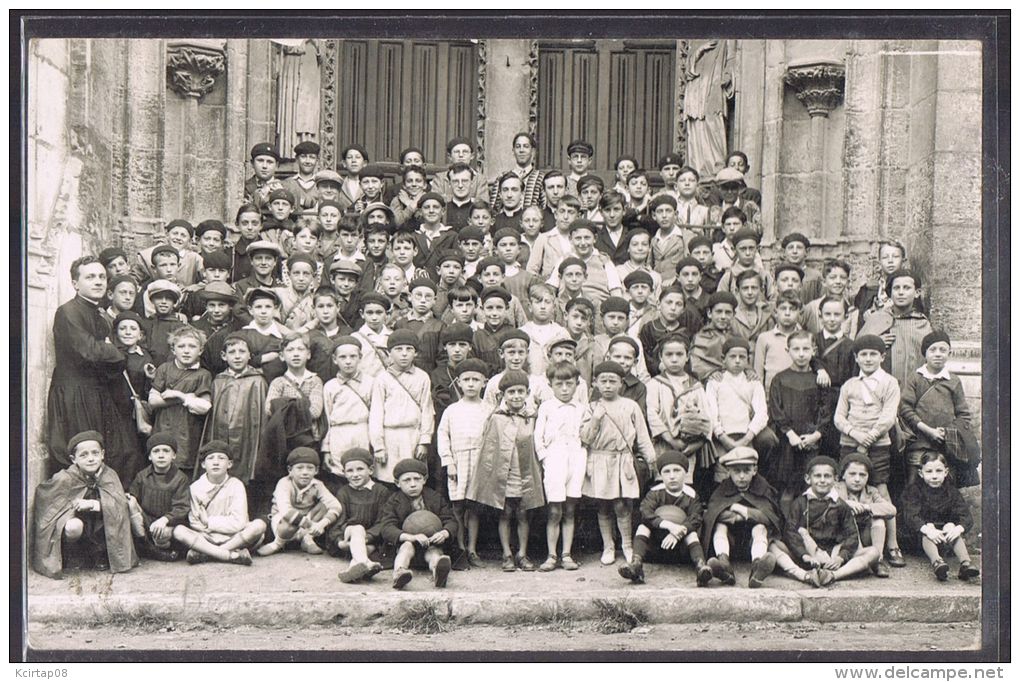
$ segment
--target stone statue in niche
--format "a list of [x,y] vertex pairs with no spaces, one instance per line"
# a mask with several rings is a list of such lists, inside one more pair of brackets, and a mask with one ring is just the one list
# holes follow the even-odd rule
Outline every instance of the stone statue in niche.
[[278,152],[282,158],[293,158],[293,148],[302,141],[316,141],[319,136],[320,94],[320,54],[315,41],[307,39],[275,39],[271,40],[281,51],[280,65],[277,81],[278,98],[277,107],[277,132]]
[[684,123],[687,141],[687,162],[698,171],[702,179],[712,178],[725,164],[727,149],[727,134],[726,121],[728,100],[733,98],[735,90],[733,67],[736,49],[734,40],[704,40],[691,41],[685,65]]

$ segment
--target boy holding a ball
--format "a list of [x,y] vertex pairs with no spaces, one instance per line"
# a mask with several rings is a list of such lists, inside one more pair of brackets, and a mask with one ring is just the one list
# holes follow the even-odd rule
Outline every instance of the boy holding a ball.
[[428,474],[426,463],[416,459],[402,459],[393,467],[393,474],[399,490],[391,495],[383,509],[379,523],[385,541],[398,547],[393,569],[393,589],[403,589],[413,578],[411,571],[412,559],[419,567],[424,563],[432,573],[434,584],[437,588],[445,587],[452,564],[445,548],[451,538],[457,534],[458,524],[450,505],[439,493],[424,487]]
[[649,490],[640,504],[641,523],[636,531],[633,543],[633,560],[619,568],[619,574],[635,583],[644,583],[643,561],[646,557],[666,559],[685,552],[695,567],[698,587],[707,586],[712,578],[712,572],[705,560],[704,552],[698,533],[701,527],[702,503],[693,488],[685,483],[689,464],[687,456],[677,450],[668,450],[659,453],[657,461],[662,482]]

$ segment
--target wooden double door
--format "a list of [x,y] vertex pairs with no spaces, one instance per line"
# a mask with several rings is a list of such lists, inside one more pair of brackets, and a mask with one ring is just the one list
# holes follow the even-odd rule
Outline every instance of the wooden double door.
[[636,155],[639,167],[657,170],[658,159],[674,148],[676,41],[628,40],[590,40],[586,41],[539,41],[537,134],[540,166],[566,168],[566,147],[572,139],[582,138],[592,142],[596,153],[592,169],[603,175],[611,172],[614,162],[622,154]]
[[446,144],[449,139],[460,135],[475,140],[478,108],[478,57],[476,44],[471,41],[379,40],[341,40],[338,45],[337,154],[350,143],[363,143],[374,160],[398,160],[399,151],[410,146],[422,147],[427,163],[446,163]]

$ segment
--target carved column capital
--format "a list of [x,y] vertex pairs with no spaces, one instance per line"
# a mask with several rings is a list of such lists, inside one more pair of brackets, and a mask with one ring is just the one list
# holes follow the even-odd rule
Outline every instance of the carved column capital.
[[218,77],[224,73],[226,68],[226,57],[225,46],[222,41],[194,40],[190,41],[168,41],[166,58],[168,82],[171,88],[183,97],[200,99],[212,90]]
[[845,67],[842,62],[827,60],[812,60],[808,62],[790,63],[783,79],[795,92],[797,97],[807,109],[811,117],[826,117],[842,100],[845,89]]

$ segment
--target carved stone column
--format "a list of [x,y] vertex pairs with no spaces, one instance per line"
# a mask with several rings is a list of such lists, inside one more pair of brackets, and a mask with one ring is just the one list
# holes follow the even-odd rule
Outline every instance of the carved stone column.
[[845,67],[842,62],[825,59],[790,62],[788,66],[783,81],[793,89],[798,100],[806,107],[810,117],[810,157],[814,162],[811,172],[819,199],[814,222],[817,230],[816,235],[823,236],[827,231],[825,220],[829,198],[824,175],[828,167],[826,159],[828,119],[829,113],[839,105],[843,98],[845,86]]
[[[194,130],[199,124],[198,106],[201,99],[213,90],[219,77],[226,71],[226,43],[222,40],[191,40],[187,41],[166,41],[166,64],[169,87],[185,99],[185,105],[183,122],[184,130]],[[181,215],[189,219],[194,219],[204,207],[199,206],[196,183],[198,159],[203,153],[193,135],[184,135],[181,163],[182,174]]]

